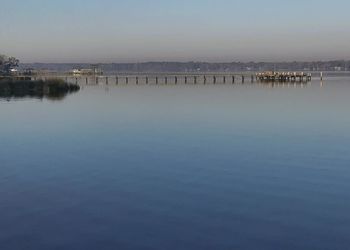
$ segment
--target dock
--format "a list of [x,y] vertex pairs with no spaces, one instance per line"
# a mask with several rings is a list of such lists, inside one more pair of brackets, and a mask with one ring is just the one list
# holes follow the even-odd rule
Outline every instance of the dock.
[[215,72],[201,73],[120,73],[113,75],[88,75],[54,74],[22,75],[13,76],[10,78],[17,80],[43,80],[55,78],[62,79],[67,82],[79,84],[105,84],[109,85],[114,84],[114,85],[123,84],[153,84],[157,85],[160,84],[164,85],[171,84],[230,84],[240,83],[242,84],[249,83],[281,83],[285,82],[300,83],[306,83],[310,81],[312,77],[310,73],[298,72],[279,72],[269,71],[267,72],[262,72],[256,73],[252,72],[238,73]]

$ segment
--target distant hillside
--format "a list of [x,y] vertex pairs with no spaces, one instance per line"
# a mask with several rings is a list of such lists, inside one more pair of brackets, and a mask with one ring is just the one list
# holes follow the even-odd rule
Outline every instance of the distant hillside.
[[[98,65],[105,73],[112,72],[220,72],[259,71],[269,70],[298,71],[350,71],[350,61],[338,60],[340,61],[299,62],[278,62],[274,63],[268,62],[251,62],[245,63],[241,62],[221,63],[195,62],[156,62],[134,63],[110,63],[107,64],[103,63]],[[90,68],[91,64],[81,63],[32,63],[30,64],[21,64],[21,69],[31,68],[41,70],[46,70],[64,72],[77,68]]]

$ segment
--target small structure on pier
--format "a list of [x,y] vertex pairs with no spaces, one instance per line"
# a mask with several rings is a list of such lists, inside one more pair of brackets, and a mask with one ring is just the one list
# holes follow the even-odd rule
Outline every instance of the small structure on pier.
[[98,64],[92,64],[90,68],[82,69],[74,69],[69,72],[70,74],[77,75],[103,75],[103,71],[100,69]]
[[311,81],[312,76],[309,74],[302,72],[281,72],[269,71],[265,71],[267,72],[257,73],[256,76],[257,80],[263,82],[306,82]]

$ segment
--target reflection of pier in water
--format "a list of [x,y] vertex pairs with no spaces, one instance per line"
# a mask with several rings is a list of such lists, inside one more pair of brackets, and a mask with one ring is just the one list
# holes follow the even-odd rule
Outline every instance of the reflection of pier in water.
[[269,88],[305,88],[311,85],[311,82],[259,82],[261,83],[257,83],[257,85],[262,87]]

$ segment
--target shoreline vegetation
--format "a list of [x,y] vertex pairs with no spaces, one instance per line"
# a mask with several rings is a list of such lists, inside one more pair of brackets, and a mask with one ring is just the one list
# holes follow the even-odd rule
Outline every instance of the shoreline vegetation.
[[224,63],[212,62],[151,62],[129,63],[100,63],[96,64],[86,63],[22,63],[20,66],[21,69],[29,69],[34,72],[36,71],[43,72],[49,71],[58,72],[69,72],[73,69],[87,69],[95,67],[104,72],[141,72],[145,73],[150,72],[212,72],[240,72],[251,71],[255,72],[270,71],[308,71],[315,72],[324,71],[343,72],[350,71],[350,60],[337,60],[335,61],[314,61],[310,62],[304,61],[296,62],[228,62]]
[[27,98],[34,98],[41,99],[45,98],[51,100],[61,100],[65,98],[69,94],[71,94],[80,91],[80,86],[76,84],[71,84],[64,81],[60,79],[36,80],[18,80],[3,78],[5,79],[0,79],[0,98],[6,99],[8,100],[12,99]]

